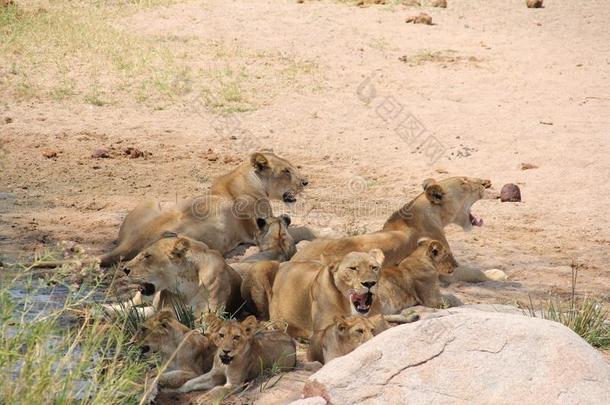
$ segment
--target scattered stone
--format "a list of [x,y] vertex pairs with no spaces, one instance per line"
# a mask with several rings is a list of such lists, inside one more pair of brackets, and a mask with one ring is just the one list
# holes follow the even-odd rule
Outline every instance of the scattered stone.
[[518,186],[512,183],[508,183],[503,186],[500,193],[500,200],[503,202],[521,202],[521,195],[520,190]]
[[539,121],[540,124],[547,125],[553,125],[553,122],[547,121]]
[[409,17],[406,19],[406,23],[423,24],[428,25],[432,25],[432,18],[431,16],[423,12],[418,15]]
[[214,153],[214,152],[210,147],[204,154],[204,159],[209,160],[207,161],[213,162],[217,161],[219,158],[218,154]]
[[421,4],[419,0],[403,0],[401,4],[404,6],[420,6]]
[[128,147],[124,149],[124,154],[128,156],[130,158],[137,158],[144,157],[148,155],[152,155],[148,152],[145,152],[138,149],[134,147]]
[[95,149],[91,156],[93,158],[110,158],[109,150],[105,148],[98,148],[96,149]]
[[356,6],[361,7],[363,7],[374,4],[378,4],[382,5],[386,4],[386,0],[361,0],[356,3]]
[[454,308],[440,316],[392,328],[376,336],[349,354],[331,361],[308,379],[303,390],[304,397],[320,397],[333,404],[404,403],[406,397],[410,403],[495,403],[500,402],[523,403],[607,403],[610,393],[610,365],[599,351],[592,347],[570,329],[557,322],[515,314]]
[[6,116],[4,119],[5,124],[9,124],[13,122],[13,118],[12,117]]
[[542,8],[543,6],[543,0],[526,0],[526,4],[528,8]]
[[46,149],[42,151],[42,155],[47,158],[55,158],[57,157],[59,152],[57,150],[53,149]]
[[407,63],[408,59],[407,61],[407,55],[402,55],[404,56],[401,56],[397,59],[400,59],[398,60],[404,63]]
[[527,170],[534,169],[538,168],[538,166],[530,163],[521,163],[520,165],[520,169],[523,170]]
[[430,0],[426,2],[425,1],[424,5],[430,7],[435,7],[446,8],[447,6],[447,1],[445,0]]

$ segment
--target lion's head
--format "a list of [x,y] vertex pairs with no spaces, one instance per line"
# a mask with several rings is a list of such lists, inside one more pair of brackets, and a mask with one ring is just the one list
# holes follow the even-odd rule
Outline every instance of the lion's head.
[[365,315],[369,313],[375,297],[378,282],[384,257],[383,252],[379,249],[373,249],[368,252],[350,252],[339,260],[329,258],[324,255],[321,258],[324,265],[328,267],[331,272],[335,286],[344,297],[349,300],[353,315]]
[[441,207],[441,218],[444,224],[454,223],[460,226],[466,231],[472,230],[472,226],[483,226],[483,220],[476,217],[471,213],[471,208],[473,204],[484,196],[484,190],[491,186],[490,180],[465,177],[452,177],[438,182],[433,179],[426,179],[422,184],[426,198],[434,205]]
[[[335,316],[331,329],[331,333],[334,339],[332,339],[333,343],[323,343],[326,351],[330,353],[332,358],[344,355],[349,353],[362,344],[373,338],[375,331],[375,326],[369,318],[358,316],[342,317],[344,316]],[[326,358],[325,354],[325,361],[331,360]]]
[[258,152],[250,155],[250,162],[267,196],[271,199],[281,200],[287,203],[292,203],[296,201],[296,195],[301,192],[308,183],[308,179],[300,173],[298,169],[289,162],[270,152]]
[[143,250],[135,257],[124,265],[123,270],[133,281],[140,285],[140,289],[143,295],[151,295],[158,291],[167,290],[173,293],[180,294],[185,285],[198,285],[198,265],[195,256],[206,251],[207,247],[204,243],[170,232],[165,232],[160,239]]
[[221,362],[226,365],[230,364],[236,357],[244,357],[250,348],[251,340],[255,334],[258,323],[255,317],[251,315],[241,322],[234,320],[224,321],[213,335],[214,342],[218,348],[217,354]]
[[416,269],[421,272],[430,272],[443,274],[447,275],[452,273],[458,265],[450,250],[445,247],[441,242],[428,238],[422,238],[418,240],[417,249],[401,262],[401,266],[407,267],[412,271]]
[[288,261],[296,252],[296,248],[294,240],[287,229],[291,222],[290,216],[284,214],[278,217],[257,218],[257,225],[259,229],[259,236],[257,239],[257,244],[261,251],[272,250],[277,250],[283,253],[284,259],[281,261]]
[[171,310],[162,310],[145,321],[141,324],[132,338],[132,342],[141,348],[143,353],[151,352],[170,351],[175,350],[180,343],[184,335],[189,332],[188,328],[176,320]]

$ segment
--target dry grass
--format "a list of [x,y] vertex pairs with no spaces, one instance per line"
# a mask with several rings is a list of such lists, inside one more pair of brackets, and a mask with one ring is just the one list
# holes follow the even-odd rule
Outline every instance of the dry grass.
[[253,110],[270,101],[283,90],[297,91],[304,87],[315,88],[320,85],[315,77],[316,67],[314,63],[279,53],[245,49],[238,45],[204,41],[194,36],[158,35],[140,35],[124,29],[128,18],[144,9],[170,5],[177,2],[173,0],[124,1],[68,0],[48,1],[17,1],[15,5],[0,8],[0,59],[4,60],[0,68],[0,92],[8,98],[4,102],[37,100],[59,102],[81,102],[96,106],[133,104],[155,109],[165,109],[174,106],[209,109],[213,112],[227,113]]

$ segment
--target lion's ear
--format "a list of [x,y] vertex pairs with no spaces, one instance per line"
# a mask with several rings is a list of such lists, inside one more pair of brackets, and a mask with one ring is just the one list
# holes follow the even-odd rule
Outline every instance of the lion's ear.
[[336,270],[338,262],[339,262],[338,258],[335,255],[323,253],[320,256],[320,262],[322,263],[323,267],[329,267],[332,271]]
[[242,325],[244,329],[247,334],[252,335],[255,331],[258,325],[258,321],[254,315],[249,315],[243,322],[242,320]]
[[445,194],[444,189],[440,185],[433,181],[432,183],[428,183],[424,182],[424,188],[427,199],[433,204],[442,204]]
[[337,330],[342,333],[346,331],[348,327],[345,321],[345,317],[342,315],[336,315],[333,319],[333,321],[337,327]]
[[268,160],[263,154],[259,153],[254,153],[250,156],[250,160],[251,164],[257,171],[261,172],[269,168],[269,162]]
[[435,240],[433,240],[429,243],[428,248],[428,256],[435,260],[441,257],[441,256],[443,252],[443,245],[439,242]]
[[175,242],[172,251],[172,256],[182,258],[180,257],[184,257],[190,248],[191,244],[189,240],[183,237],[178,237]]
[[267,222],[265,218],[262,218],[260,217],[256,219],[257,227],[258,225],[259,230],[263,231],[265,228],[267,224]]
[[211,312],[208,312],[203,315],[203,322],[204,322],[206,326],[205,331],[206,333],[213,334],[217,332],[222,326],[223,322],[223,320],[218,317],[215,313]]
[[376,261],[381,264],[382,264],[385,258],[384,252],[379,249],[376,248],[369,251],[369,255]]
[[286,227],[290,226],[291,222],[291,218],[290,216],[286,214],[282,214],[280,217],[280,218],[284,223]]

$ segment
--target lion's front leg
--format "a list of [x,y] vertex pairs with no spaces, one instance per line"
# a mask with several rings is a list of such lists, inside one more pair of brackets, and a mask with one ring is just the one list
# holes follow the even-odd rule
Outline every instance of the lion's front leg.
[[211,371],[201,376],[192,379],[188,381],[177,390],[179,392],[185,393],[193,391],[208,390],[225,383],[225,376],[224,371],[214,367]]
[[158,382],[159,386],[163,387],[172,388],[178,388],[190,380],[191,380],[199,376],[194,371],[178,370],[174,370],[172,371],[164,372],[159,378]]

